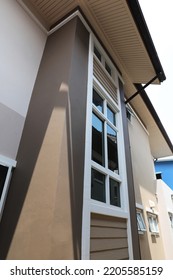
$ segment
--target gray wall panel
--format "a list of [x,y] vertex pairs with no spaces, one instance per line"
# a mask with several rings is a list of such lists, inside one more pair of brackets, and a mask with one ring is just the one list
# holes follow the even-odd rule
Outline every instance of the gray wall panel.
[[15,159],[16,157],[17,152],[22,132],[25,118],[13,110],[4,105],[5,104],[0,103],[0,154],[1,154],[10,158]]

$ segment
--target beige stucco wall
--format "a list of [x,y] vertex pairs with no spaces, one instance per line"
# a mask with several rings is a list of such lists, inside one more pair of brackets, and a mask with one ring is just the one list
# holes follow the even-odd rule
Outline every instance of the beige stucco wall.
[[164,249],[165,255],[165,259],[169,259],[173,260],[173,229],[171,226],[170,220],[168,215],[168,211],[169,212],[173,213],[173,200],[171,199],[171,195],[173,195],[173,190],[171,190],[162,180],[158,180],[156,181],[157,189],[157,196],[158,202],[159,218],[160,226],[163,238]]
[[147,230],[143,235],[139,235],[141,252],[141,259],[164,259],[164,254],[161,231],[158,237],[152,235],[149,231],[147,216],[146,208],[150,208],[150,201],[154,202],[155,206],[154,211],[158,212],[156,194],[155,176],[153,160],[150,149],[149,143],[148,134],[146,130],[136,116],[132,116],[131,121],[129,124],[129,130],[131,150],[133,172],[134,182],[135,191],[136,203],[142,205],[143,209],[143,213]]
[[[55,107],[52,113],[36,163],[33,172],[32,178],[29,186],[29,190],[27,194],[23,208],[9,252],[8,259],[59,259],[74,258],[73,251],[71,211],[70,194],[70,188],[68,162],[67,128],[66,111],[66,101],[64,107],[59,110]],[[59,242],[57,246],[57,238]]]

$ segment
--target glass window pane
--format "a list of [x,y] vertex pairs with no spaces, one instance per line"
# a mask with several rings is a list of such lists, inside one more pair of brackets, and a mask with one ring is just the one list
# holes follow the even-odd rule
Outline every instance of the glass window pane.
[[153,224],[152,221],[152,217],[148,217],[149,227],[150,232],[154,232]]
[[107,126],[107,138],[108,154],[108,168],[113,171],[117,173],[119,173],[118,166],[118,159],[117,142],[117,135],[116,131],[112,129],[108,124]]
[[100,96],[96,91],[97,90],[93,89],[93,103],[97,108],[99,111],[103,112],[103,100]]
[[105,68],[111,77],[112,74],[112,71],[110,66],[105,62]]
[[159,232],[157,218],[155,217],[150,216],[152,217],[148,217],[149,224],[149,228],[151,232],[156,233],[158,233]]
[[140,213],[137,213],[137,219],[138,231],[142,230],[141,229],[140,220],[140,218],[138,214]]
[[99,164],[102,165],[104,165],[104,125],[103,121],[101,121],[93,112],[92,117],[92,160],[93,160]]
[[158,225],[157,218],[153,218],[153,223],[155,232],[159,232],[158,227]]
[[91,183],[91,198],[97,200],[97,201],[106,202],[105,191],[105,176],[99,172],[93,169],[92,168]]
[[111,123],[114,123],[112,124],[116,125],[116,121],[115,114],[110,108],[111,107],[107,106],[107,117]]
[[98,49],[94,46],[94,53],[99,60],[101,61],[101,55]]
[[0,165],[0,198],[1,200],[1,196],[3,191],[4,185],[6,178],[7,173],[8,171],[8,167],[7,167]]
[[138,230],[143,231],[145,230],[145,226],[143,218],[141,213],[137,212],[137,218],[138,226]]
[[110,204],[116,206],[121,207],[120,194],[120,186],[118,182],[110,178]]

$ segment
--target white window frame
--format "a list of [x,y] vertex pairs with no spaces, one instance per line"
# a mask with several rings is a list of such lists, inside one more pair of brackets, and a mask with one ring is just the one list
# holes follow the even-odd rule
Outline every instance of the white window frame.
[[[96,161],[91,160],[91,168],[93,168],[99,172],[105,175],[106,203],[91,199],[93,204],[97,206],[115,209],[116,207],[119,212],[120,209],[124,210],[126,206],[126,201],[123,201],[124,195],[125,189],[124,191],[123,184],[124,180],[123,173],[125,172],[123,163],[122,159],[124,155],[122,149],[121,143],[123,143],[122,126],[120,115],[119,98],[119,92],[117,89],[118,100],[118,104],[116,103],[105,89],[100,83],[93,74],[92,82],[93,84],[92,93],[94,88],[101,97],[102,97],[104,101],[103,105],[105,113],[100,112],[92,102],[92,112],[96,114],[104,123],[104,140],[105,162],[105,166],[102,166],[95,162]],[[118,162],[119,174],[112,171],[108,167],[107,143],[107,131],[106,124],[108,124],[112,129],[116,131],[117,135],[117,140]],[[103,69],[108,76],[115,85],[118,90],[117,78],[115,68],[109,59],[103,51],[103,49],[101,53],[100,47],[97,47],[97,45],[94,41],[92,52],[93,59],[95,58],[101,66],[103,66]],[[109,177],[116,181],[120,184],[120,195],[121,207],[110,205],[110,200]],[[107,104],[111,108],[116,115],[116,126],[109,121],[107,117]],[[105,61],[109,61],[108,62],[112,70],[112,76],[109,75],[103,65]],[[98,49],[101,54],[101,62],[94,53],[94,45]]]
[[[100,62],[98,63],[101,63],[102,67],[105,71],[106,73],[112,80],[114,83],[114,81],[113,77],[117,74],[115,74],[115,69],[113,68],[115,68],[112,64],[112,63],[109,58],[105,58],[107,57],[103,54],[103,49],[102,52],[99,46],[98,48],[98,44],[94,43],[93,52],[93,54],[96,60]],[[94,48],[96,48],[98,52],[99,52],[101,56],[101,60],[99,60],[99,59],[95,53],[94,50]],[[106,63],[107,65],[110,69],[111,71],[111,75],[106,68]]]
[[140,234],[144,234],[145,231],[146,233],[146,226],[144,221],[143,214],[141,210],[137,209],[136,212],[137,218],[138,232]]
[[104,129],[103,135],[104,137],[104,154],[105,166],[103,166],[99,164],[92,160],[91,161],[91,168],[95,169],[96,170],[102,174],[105,175],[105,180],[106,198],[106,202],[99,202],[96,200],[93,201],[93,203],[103,203],[107,205],[107,207],[116,207],[120,208],[118,206],[110,205],[110,197],[109,178],[110,178],[116,181],[120,184],[120,201],[121,199],[121,181],[122,183],[121,177],[119,173],[114,172],[108,168],[108,160],[107,139],[107,125],[109,125],[117,134],[117,142],[118,162],[118,170],[120,174],[119,160],[119,132],[118,125],[115,126],[107,117],[107,104],[116,115],[116,122],[118,122],[118,113],[119,111],[115,102],[113,104],[113,100],[111,103],[109,98],[108,93],[104,92],[104,95],[101,87],[99,90],[99,85],[95,86],[96,82],[96,78],[93,82],[93,87],[97,92],[103,99],[103,107],[104,113],[100,112],[94,104],[92,104],[92,112],[103,121]]
[[7,157],[0,155],[0,165],[7,167],[8,169],[6,177],[3,188],[0,201],[0,220],[1,220],[5,204],[6,198],[8,193],[9,185],[12,173],[12,170],[15,166],[16,168],[16,161]]
[[[99,87],[99,93],[104,95],[106,94],[105,90],[100,83],[96,79],[93,74],[94,45],[94,43],[98,47],[99,43],[93,33],[89,29],[90,33],[89,60],[88,61],[88,82],[87,101],[86,120],[87,118],[86,126],[85,155],[84,185],[83,204],[83,213],[82,236],[82,259],[89,259],[90,245],[90,229],[91,213],[97,213],[103,215],[105,215],[127,219],[127,227],[128,237],[127,235],[128,242],[129,258],[133,260],[133,253],[132,242],[131,229],[128,193],[127,181],[126,166],[124,144],[123,127],[121,115],[121,108],[114,101],[111,96],[107,95],[107,98],[113,106],[114,110],[120,113],[117,116],[117,128],[119,132],[117,136],[119,144],[118,146],[119,162],[119,174],[114,173],[112,177],[112,171],[108,170],[110,177],[114,178],[121,183],[121,207],[112,206],[105,203],[101,202],[91,199],[91,180],[88,178],[91,178],[91,170],[92,166],[99,171],[104,174],[106,170],[102,166],[96,163],[91,160],[91,154],[92,148],[91,144],[92,140],[92,117],[93,105],[92,101],[93,91],[93,84],[95,87]],[[120,96],[118,82],[118,78],[123,82],[122,78],[112,63],[107,56],[104,50],[100,46],[99,49],[105,57],[107,61],[113,69],[112,77],[108,77],[116,84],[117,92],[118,104],[120,104]]]
[[159,235],[158,219],[158,216],[154,214],[148,213],[148,219],[149,229],[150,233],[155,235]]

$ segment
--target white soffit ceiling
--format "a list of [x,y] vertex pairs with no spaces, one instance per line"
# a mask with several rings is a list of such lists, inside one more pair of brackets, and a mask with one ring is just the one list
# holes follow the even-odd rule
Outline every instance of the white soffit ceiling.
[[[156,75],[155,71],[135,23],[127,4],[125,0],[62,0],[18,0],[19,3],[25,6],[37,19],[42,25],[48,31],[57,24],[65,17],[78,7],[80,7],[86,18],[101,40],[107,49],[122,73],[123,81],[124,79],[126,97],[128,98],[137,91],[133,84],[134,83],[146,84],[150,80]],[[149,132],[149,137],[151,146],[152,154],[156,158],[172,154],[170,149],[165,140],[161,132],[140,96],[138,96],[131,103],[140,118]],[[158,84],[158,80],[154,82]]]
[[44,27],[48,30],[76,8],[79,7],[82,11],[108,50],[122,73],[125,71],[130,78],[132,83],[146,83],[156,75],[155,71],[139,33],[127,4],[125,0],[72,0],[17,0],[21,3],[24,3],[27,7],[36,17]]

